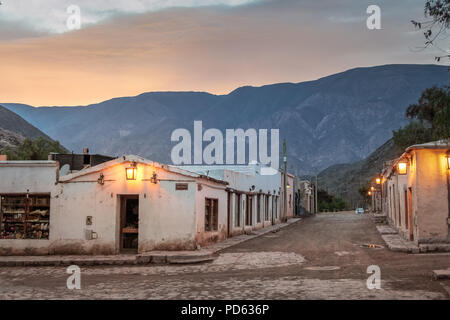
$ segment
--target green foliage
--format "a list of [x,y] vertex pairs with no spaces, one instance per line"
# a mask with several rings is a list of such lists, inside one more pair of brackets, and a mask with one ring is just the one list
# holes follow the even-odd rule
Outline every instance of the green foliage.
[[371,196],[368,195],[368,193],[370,189],[370,184],[362,186],[361,185],[358,189],[358,192],[361,196],[364,202],[366,203],[370,201],[371,197]]
[[326,191],[322,190],[318,190],[318,201],[319,211],[341,211],[345,210],[348,206],[348,205],[343,199],[339,198],[333,196],[328,194]]
[[427,89],[423,92],[417,104],[413,104],[408,107],[406,111],[406,116],[411,119],[415,120],[403,128],[393,132],[393,138],[396,145],[402,149],[404,149],[414,144],[418,144],[428,142],[434,140],[450,139],[450,86],[445,86],[441,88],[435,87]]
[[48,160],[48,154],[52,152],[59,153],[65,153],[68,151],[63,147],[62,147],[58,141],[53,141],[40,137],[34,140],[30,139],[26,139],[20,144],[14,148],[5,148],[4,151],[7,155],[9,160]]
[[358,188],[358,192],[362,197],[366,198],[369,190],[369,187],[367,186],[361,186]]
[[433,140],[433,136],[431,128],[426,128],[423,123],[417,122],[418,121],[413,121],[405,127],[393,132],[393,139],[396,146],[403,150],[412,145],[417,144],[428,142]]

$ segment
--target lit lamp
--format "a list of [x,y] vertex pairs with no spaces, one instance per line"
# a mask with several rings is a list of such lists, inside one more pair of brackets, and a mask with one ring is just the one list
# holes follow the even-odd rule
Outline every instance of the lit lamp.
[[407,163],[405,162],[399,162],[398,165],[398,173],[401,175],[403,175],[407,174]]
[[372,194],[372,192],[370,191],[368,191],[368,195],[371,196]]
[[133,162],[130,167],[127,167],[126,170],[126,179],[129,180],[136,180],[137,176],[137,166],[136,162]]
[[374,191],[375,189],[372,185],[371,187],[371,191]]
[[381,184],[381,179],[380,178],[376,178],[376,184]]

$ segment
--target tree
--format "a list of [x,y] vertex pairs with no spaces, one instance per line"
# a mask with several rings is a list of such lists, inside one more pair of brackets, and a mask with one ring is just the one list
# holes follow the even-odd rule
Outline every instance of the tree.
[[58,141],[54,141],[46,139],[40,137],[34,140],[26,138],[21,144],[14,148],[5,148],[4,152],[7,154],[9,160],[48,160],[48,154],[52,152],[59,153],[65,153],[68,151],[63,147],[62,147]]
[[393,138],[396,145],[402,149],[415,144],[423,143],[435,140],[445,140],[450,139],[450,86],[445,86],[441,88],[435,87],[427,89],[423,92],[417,103],[409,106],[406,111],[406,117],[415,120],[403,128],[393,132]]
[[440,48],[436,43],[440,36],[443,35],[446,37],[446,33],[450,26],[450,0],[427,0],[425,4],[424,13],[425,18],[429,20],[419,22],[414,20],[411,21],[415,27],[419,29],[424,30],[425,44],[425,48],[433,46],[445,53],[446,55],[434,57],[439,62],[443,58],[450,58],[450,55],[448,50]]
[[319,211],[341,211],[345,210],[348,206],[348,205],[345,201],[340,198],[335,197],[329,194],[324,190],[318,190],[318,201]]

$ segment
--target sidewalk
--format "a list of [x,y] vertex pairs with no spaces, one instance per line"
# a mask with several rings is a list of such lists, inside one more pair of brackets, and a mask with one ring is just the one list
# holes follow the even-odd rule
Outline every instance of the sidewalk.
[[438,252],[450,252],[450,244],[446,243],[423,244],[417,245],[413,242],[407,240],[400,236],[396,230],[389,226],[385,225],[377,225],[376,227],[387,246],[391,251],[403,252],[417,254],[417,253]]
[[241,243],[269,233],[277,231],[301,220],[301,218],[292,218],[286,222],[264,228],[251,233],[229,238],[221,242],[210,245],[194,251],[151,251],[135,255],[131,254],[115,255],[101,255],[65,256],[61,255],[47,256],[0,256],[0,266],[63,266],[76,265],[80,266],[109,265],[124,265],[147,264],[151,263],[158,264],[181,264],[207,262],[216,259],[221,251]]

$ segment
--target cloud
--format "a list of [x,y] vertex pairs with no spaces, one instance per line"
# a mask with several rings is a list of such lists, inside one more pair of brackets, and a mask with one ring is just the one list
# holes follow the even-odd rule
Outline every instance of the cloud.
[[156,11],[169,8],[180,7],[188,8],[193,7],[218,6],[237,6],[254,3],[260,0],[113,0],[44,0],[2,0],[2,4],[0,7],[0,20],[3,24],[6,22],[21,24],[23,28],[28,28],[38,32],[55,33],[63,33],[69,31],[66,24],[67,20],[73,12],[67,9],[73,5],[80,7],[82,26],[87,26],[99,23],[113,17],[132,14],[139,14]]
[[124,14],[73,32],[9,41],[0,42],[0,96],[1,102],[19,102],[37,105],[75,105],[92,103],[120,96],[130,96],[149,91],[208,91],[212,93],[223,94],[243,85],[261,85],[280,82],[297,82],[315,79],[352,68],[393,63],[433,63],[434,53],[428,50],[416,52],[412,48],[423,45],[423,36],[419,31],[416,35],[406,34],[414,29],[409,20],[423,17],[423,3],[417,3],[407,11],[401,10],[408,3],[403,1],[403,7],[395,2],[381,1],[383,30],[369,31],[364,20],[348,24],[330,21],[329,17],[366,17],[367,0],[343,0],[337,4],[334,0],[312,1],[285,0],[280,1],[261,1],[255,4],[233,7],[218,6],[187,8],[174,8],[135,15]]

